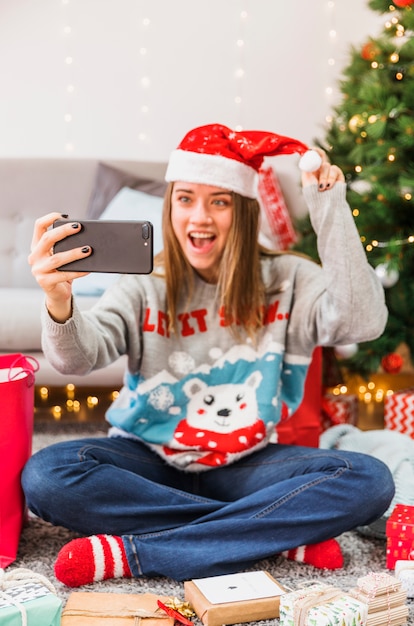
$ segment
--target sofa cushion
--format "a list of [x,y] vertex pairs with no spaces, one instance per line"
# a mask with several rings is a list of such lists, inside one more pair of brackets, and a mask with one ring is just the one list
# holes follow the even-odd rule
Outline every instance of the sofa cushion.
[[87,219],[98,219],[109,203],[121,189],[125,187],[143,192],[154,196],[163,197],[167,186],[166,181],[141,177],[111,166],[105,163],[99,163],[97,169],[96,175],[92,192],[87,210]]

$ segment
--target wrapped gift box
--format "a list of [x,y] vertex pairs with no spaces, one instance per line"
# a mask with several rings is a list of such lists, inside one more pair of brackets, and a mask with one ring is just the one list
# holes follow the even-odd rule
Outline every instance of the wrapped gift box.
[[343,626],[365,626],[368,613],[367,605],[339,589],[322,583],[317,583],[283,595],[280,601],[280,626],[295,626],[302,624],[309,626],[316,624],[320,626],[333,626],[339,624]]
[[407,594],[402,588],[401,582],[395,577],[383,572],[372,572],[366,576],[359,578],[357,582],[357,587],[349,591],[348,593],[368,606],[368,613],[366,626],[378,626],[391,624],[395,626],[406,623],[408,612],[408,608],[405,604]]
[[385,397],[384,404],[384,426],[389,429],[398,431],[411,437],[414,438],[414,388],[407,388],[409,389],[400,390],[390,395]]
[[395,575],[397,579],[401,582],[402,587],[406,593],[408,598],[414,598],[414,561],[410,560],[397,560],[395,564]]
[[56,595],[52,593],[42,584],[32,582],[28,582],[8,588],[0,594],[0,624],[3,626],[21,626],[24,622],[29,626],[60,626],[61,622],[62,601]]
[[394,569],[397,560],[408,560],[410,557],[410,555],[414,549],[414,543],[409,540],[400,540],[394,537],[388,537],[386,547],[386,567],[389,569]]
[[342,394],[336,395],[332,393],[326,393],[322,399],[322,406],[321,423],[323,431],[330,427],[341,424],[347,423],[352,425],[356,425],[358,420],[358,399],[356,395],[352,394]]
[[386,565],[389,569],[393,569],[397,560],[410,560],[410,552],[414,550],[414,506],[410,506],[401,504],[397,504],[388,519],[386,525],[387,546],[386,553]]
[[286,591],[269,573],[262,571],[252,572],[226,575],[193,580],[184,582],[185,600],[189,602],[200,619],[205,626],[219,626],[274,618],[279,616],[279,602],[281,595]]
[[71,592],[62,614],[61,626],[110,626],[135,626],[138,622],[142,626],[174,626],[174,619],[170,617],[158,606],[157,601],[168,602],[168,598],[149,593],[141,594],[127,594],[112,592]]

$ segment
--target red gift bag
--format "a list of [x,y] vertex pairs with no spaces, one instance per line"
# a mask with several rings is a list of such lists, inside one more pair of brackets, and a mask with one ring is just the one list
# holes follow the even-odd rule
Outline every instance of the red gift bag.
[[301,403],[298,408],[291,417],[279,423],[276,428],[277,434],[277,441],[282,444],[298,445],[312,447],[318,447],[321,430],[322,375],[322,349],[318,346],[314,351],[305,382],[304,395]]
[[31,357],[26,357],[22,354],[0,355],[0,510],[0,567],[4,568],[16,559],[20,535],[25,516],[25,502],[20,480],[23,467],[31,454],[32,444],[34,409],[34,391],[35,373],[39,367],[37,361]]

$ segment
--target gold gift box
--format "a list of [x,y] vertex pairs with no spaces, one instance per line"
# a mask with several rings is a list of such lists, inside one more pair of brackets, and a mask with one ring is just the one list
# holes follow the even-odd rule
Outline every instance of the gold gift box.
[[157,599],[164,603],[170,601],[168,598],[149,593],[141,594],[128,594],[112,592],[71,592],[62,614],[61,626],[103,626],[132,626],[138,623],[142,626],[174,626],[174,619],[166,615],[164,611],[158,607]]
[[[202,592],[194,581],[184,581],[184,593],[185,599],[192,607],[199,618],[205,626],[218,626],[276,618],[279,617],[279,611],[280,597],[285,591],[283,587],[267,572],[263,572],[275,585],[275,595],[270,597],[266,597],[219,603],[212,603]],[[225,578],[217,575],[217,585],[220,586],[220,580]],[[276,595],[279,588],[280,595]],[[249,573],[243,575],[247,578]]]

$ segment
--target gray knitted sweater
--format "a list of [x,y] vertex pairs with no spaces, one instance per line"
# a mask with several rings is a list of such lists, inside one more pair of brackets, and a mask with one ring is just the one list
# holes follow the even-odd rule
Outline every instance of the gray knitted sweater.
[[316,345],[338,345],[374,339],[383,331],[387,316],[382,287],[366,258],[349,208],[345,199],[346,184],[338,183],[330,191],[318,192],[316,184],[305,188],[304,193],[317,237],[321,266],[303,257],[291,253],[262,257],[261,268],[267,291],[266,323],[255,345],[247,339],[236,341],[225,325],[216,300],[216,287],[196,278],[194,296],[189,306],[184,301],[179,304],[179,333],[169,335],[166,322],[166,293],[164,280],[154,275],[124,276],[108,290],[90,311],[81,313],[74,300],[73,316],[64,324],[55,323],[45,310],[43,314],[43,348],[47,357],[57,370],[64,373],[83,374],[104,367],[123,354],[128,354],[128,366],[120,395],[107,412],[107,419],[116,429],[116,433],[139,438],[150,446],[168,462],[182,469],[200,471],[226,464],[275,440],[275,426],[282,417],[287,417],[299,406],[303,393],[303,386],[312,353]]

